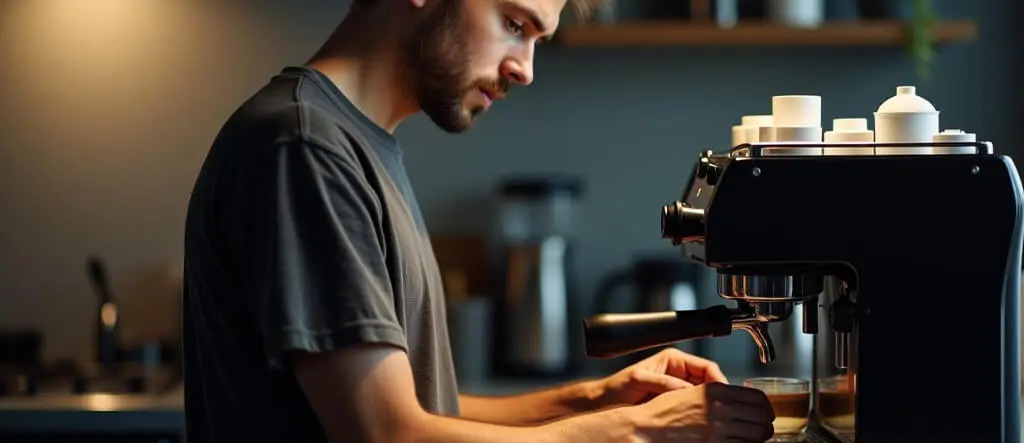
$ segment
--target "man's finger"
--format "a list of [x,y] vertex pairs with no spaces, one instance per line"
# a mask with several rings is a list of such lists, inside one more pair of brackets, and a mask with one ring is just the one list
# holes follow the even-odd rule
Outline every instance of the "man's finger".
[[727,378],[716,363],[712,362],[708,362],[710,363],[705,367],[704,378],[705,383],[718,382],[728,384],[729,382]]
[[640,383],[652,391],[658,393],[691,387],[694,385],[687,381],[670,375],[660,374],[648,371],[638,371],[633,374],[633,378],[636,382]]
[[666,358],[666,369],[669,375],[685,379],[694,384],[710,383],[717,382],[729,384],[728,380],[717,364],[710,360],[680,351],[674,348],[668,348],[672,350],[663,353],[663,357]]

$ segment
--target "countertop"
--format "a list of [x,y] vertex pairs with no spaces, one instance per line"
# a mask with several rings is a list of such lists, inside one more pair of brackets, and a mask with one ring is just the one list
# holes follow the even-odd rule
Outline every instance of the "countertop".
[[[65,432],[142,433],[155,433],[180,434],[184,428],[184,396],[182,388],[178,387],[163,395],[123,395],[101,394],[73,395],[46,395],[35,397],[16,398],[12,397],[0,398],[0,434],[57,430]],[[558,385],[570,381],[553,379],[516,379],[495,378],[477,383],[463,383],[460,389],[461,393],[484,395],[509,395]],[[735,372],[726,372],[734,384],[746,378]]]
[[[103,394],[69,395],[42,395],[34,397],[10,397],[0,398],[0,434],[14,432],[32,432],[57,429],[63,432],[158,432],[178,433],[184,428],[184,395],[182,387],[177,387],[163,395]],[[508,395],[558,385],[569,380],[539,379],[495,379],[477,383],[464,383],[461,387],[461,392],[482,395]]]
[[0,433],[29,432],[44,430],[59,430],[63,432],[154,432],[180,433],[184,428],[184,392],[180,388],[163,395],[134,395],[130,394],[42,395],[37,397],[11,398],[0,398]]

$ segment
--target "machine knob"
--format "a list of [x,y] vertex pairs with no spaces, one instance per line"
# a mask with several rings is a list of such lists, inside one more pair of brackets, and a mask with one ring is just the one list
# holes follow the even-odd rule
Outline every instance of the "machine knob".
[[661,220],[662,237],[672,240],[674,245],[678,245],[684,242],[691,242],[703,240],[705,232],[705,214],[703,209],[690,208],[684,203],[678,202],[662,207]]
[[696,174],[698,178],[703,179],[707,176],[710,165],[709,158],[702,156],[698,161],[697,173]]
[[696,174],[698,178],[703,179],[707,176],[709,169],[711,165],[710,160],[713,154],[714,153],[709,150],[700,153],[698,160],[698,165]]

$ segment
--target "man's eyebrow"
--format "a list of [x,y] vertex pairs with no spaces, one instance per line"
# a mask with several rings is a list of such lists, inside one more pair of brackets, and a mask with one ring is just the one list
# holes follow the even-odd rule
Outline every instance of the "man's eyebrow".
[[540,18],[537,12],[525,6],[518,2],[511,0],[507,0],[503,2],[507,7],[514,9],[517,12],[526,16],[528,20],[537,31],[538,33],[545,34],[549,31]]

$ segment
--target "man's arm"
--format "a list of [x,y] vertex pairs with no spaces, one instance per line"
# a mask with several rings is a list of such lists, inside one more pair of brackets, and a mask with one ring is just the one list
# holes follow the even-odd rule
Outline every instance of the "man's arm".
[[482,396],[462,394],[459,398],[461,414],[463,418],[482,422],[511,425],[538,424],[586,412],[596,411],[609,406],[605,404],[602,383],[587,380],[564,385],[538,391],[510,396]]
[[294,374],[323,426],[329,441],[333,443],[551,443],[629,443],[634,441],[635,426],[629,408],[604,411],[537,426],[504,426],[433,415],[425,411],[417,401],[411,369],[405,352],[391,346],[364,344],[321,353],[294,353],[291,359]]
[[527,424],[544,422],[570,415],[612,407],[637,404],[662,393],[708,383],[728,383],[727,379],[715,362],[669,347],[654,355],[604,378],[574,383],[534,393],[504,397],[483,397],[463,395],[460,400],[463,417],[486,422],[508,424]]
[[239,196],[226,202],[241,206],[235,219],[246,222],[230,228],[244,230],[244,249],[237,256],[245,271],[244,282],[252,291],[252,318],[260,327],[268,367],[294,374],[332,443],[491,443],[629,442],[630,423],[621,412],[599,420],[582,418],[562,424],[531,428],[504,427],[433,415],[424,410],[418,401],[410,364],[405,350],[409,348],[395,307],[396,302],[379,233],[384,229],[381,204],[349,146],[323,146],[302,139],[263,148],[253,148],[246,178],[235,185]]

